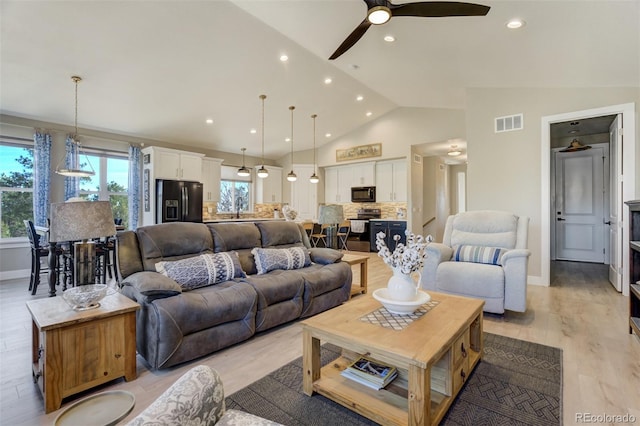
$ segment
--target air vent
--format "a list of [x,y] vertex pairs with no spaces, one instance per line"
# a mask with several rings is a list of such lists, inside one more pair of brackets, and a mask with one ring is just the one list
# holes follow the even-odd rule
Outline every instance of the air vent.
[[518,114],[514,115],[506,116],[495,118],[495,132],[497,133],[510,131],[521,130],[523,129],[523,114]]

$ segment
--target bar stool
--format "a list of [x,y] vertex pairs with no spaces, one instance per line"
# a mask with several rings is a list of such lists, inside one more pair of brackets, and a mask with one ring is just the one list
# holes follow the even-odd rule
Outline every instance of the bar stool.
[[31,256],[31,268],[30,281],[28,290],[34,295],[36,294],[37,288],[40,282],[40,274],[49,271],[48,264],[45,261],[45,266],[41,265],[41,258],[47,258],[49,254],[49,247],[40,244],[40,235],[37,234],[33,222],[30,220],[24,220],[30,244]]

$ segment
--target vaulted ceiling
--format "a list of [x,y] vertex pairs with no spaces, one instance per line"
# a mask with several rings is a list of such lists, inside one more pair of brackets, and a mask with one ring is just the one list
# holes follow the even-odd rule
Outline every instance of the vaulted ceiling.
[[[548,1],[502,0],[478,2],[492,7],[487,16],[434,18],[395,17],[385,25],[372,27],[354,47],[334,61],[326,59],[366,16],[366,5],[362,0],[252,1],[1,1],[0,111],[4,114],[70,125],[74,122],[74,86],[70,76],[79,74],[83,79],[78,88],[78,126],[87,128],[236,153],[247,146],[247,155],[260,156],[261,110],[259,95],[265,93],[265,155],[276,160],[291,149],[285,138],[291,136],[290,105],[294,105],[294,150],[311,149],[313,136],[311,114],[317,114],[317,145],[340,136],[399,107],[465,108],[465,88],[479,87],[640,87],[640,1]],[[505,23],[516,16],[527,23],[520,30],[507,30]],[[392,34],[397,41],[388,44],[382,38]],[[284,53],[289,57],[285,63],[279,59]]]

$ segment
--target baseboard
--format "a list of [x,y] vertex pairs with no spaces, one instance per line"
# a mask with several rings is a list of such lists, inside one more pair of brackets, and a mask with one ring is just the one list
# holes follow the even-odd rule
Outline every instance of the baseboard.
[[0,271],[0,281],[29,278],[31,272],[27,269],[22,269],[22,270]]
[[541,276],[529,276],[531,275],[527,276],[527,283],[530,285],[536,285],[540,286],[549,287],[549,283],[545,283],[542,278]]

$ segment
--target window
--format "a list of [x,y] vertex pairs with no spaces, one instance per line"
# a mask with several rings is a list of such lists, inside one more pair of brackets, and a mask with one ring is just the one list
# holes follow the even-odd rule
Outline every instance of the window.
[[128,228],[128,174],[129,162],[126,156],[120,156],[113,154],[87,152],[87,156],[89,161],[96,172],[95,176],[80,179],[80,197],[93,201],[110,201],[112,208],[114,219],[122,219],[122,225]]
[[10,143],[0,141],[0,239],[26,237],[26,229],[23,220],[32,220],[33,216],[33,145]]
[[251,199],[251,177],[240,177],[236,175],[237,168],[229,166],[222,166],[221,174],[220,193],[220,200],[217,204],[217,213],[234,213],[238,211],[246,212],[251,210],[252,206]]

